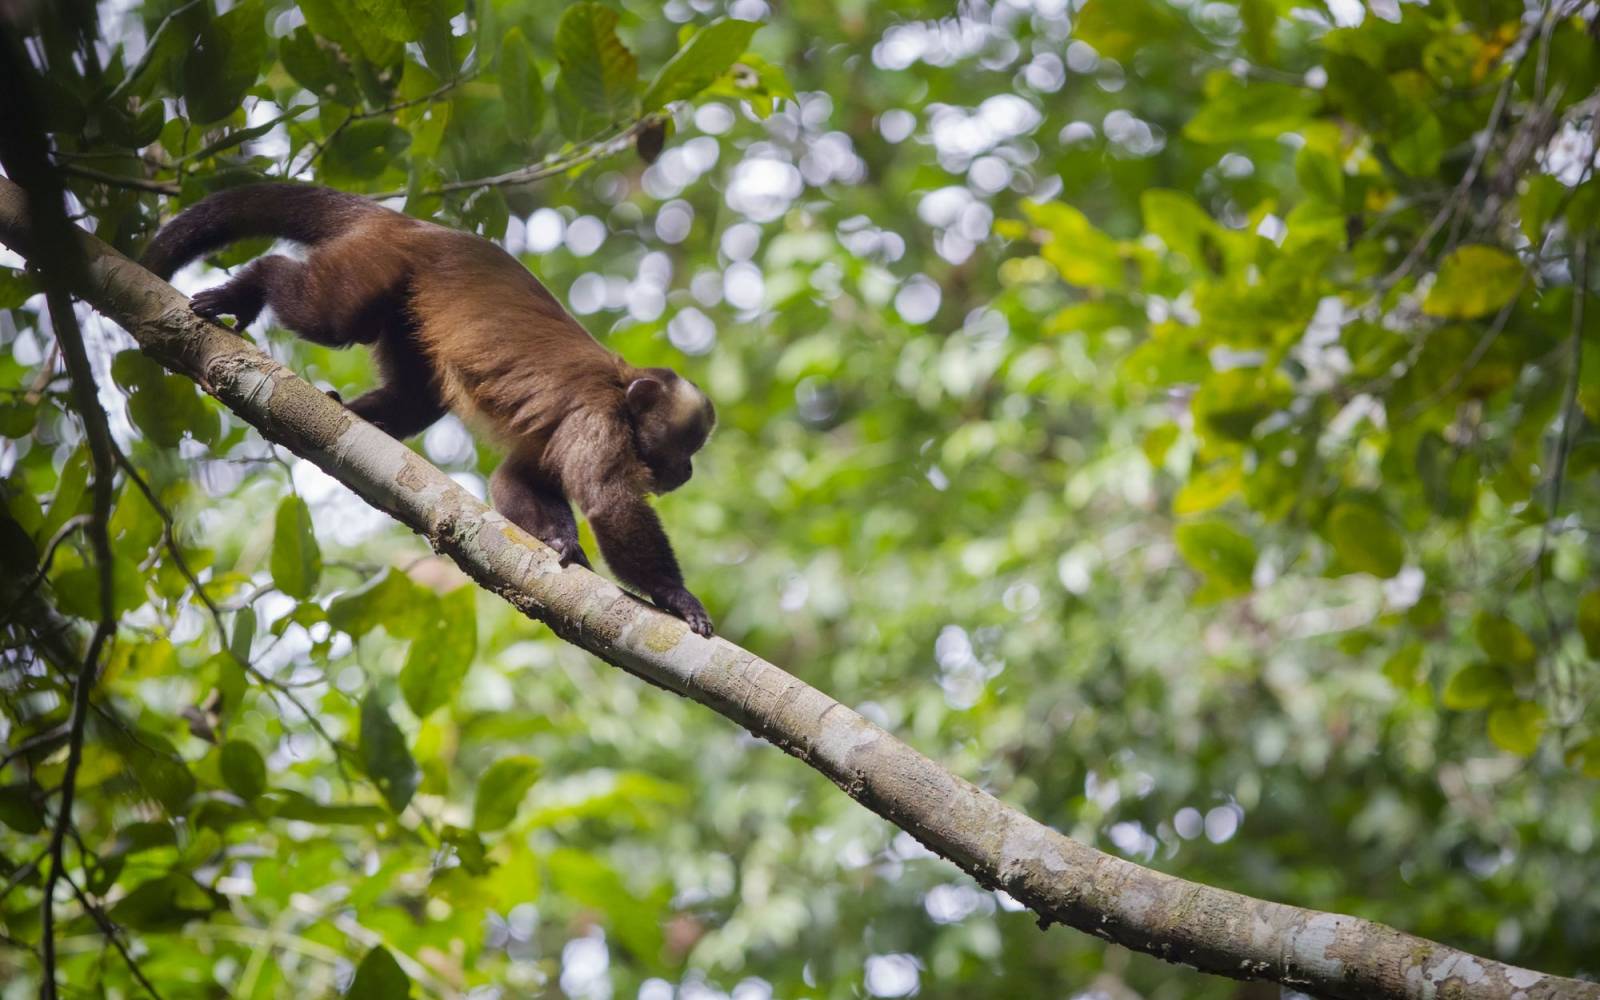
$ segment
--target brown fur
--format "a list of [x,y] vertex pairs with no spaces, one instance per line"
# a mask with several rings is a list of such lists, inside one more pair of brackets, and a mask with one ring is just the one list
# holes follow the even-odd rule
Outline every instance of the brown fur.
[[145,259],[164,277],[194,257],[245,236],[272,235],[296,240],[312,247],[304,263],[276,254],[255,259],[227,284],[195,295],[193,308],[203,315],[232,314],[244,326],[270,305],[281,323],[308,339],[332,346],[371,344],[385,379],[382,386],[350,402],[351,409],[399,437],[418,433],[450,409],[511,453],[490,481],[495,507],[571,561],[587,565],[568,501],[576,502],[589,521],[613,572],[706,635],[711,621],[684,585],[669,541],[643,495],[674,489],[690,476],[690,456],[702,446],[714,422],[714,411],[701,392],[668,369],[637,369],[593,339],[522,263],[488,240],[402,215],[363,198],[301,185],[251,185],[208,197],[168,224],[154,239]]

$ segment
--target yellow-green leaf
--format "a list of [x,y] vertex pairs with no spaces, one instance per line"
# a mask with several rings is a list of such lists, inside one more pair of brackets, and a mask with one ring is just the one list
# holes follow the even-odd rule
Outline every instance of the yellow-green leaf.
[[1495,708],[1489,715],[1488,730],[1491,739],[1500,747],[1519,756],[1529,756],[1536,750],[1546,725],[1546,714],[1542,706],[1533,702],[1519,702],[1515,704]]
[[1469,319],[1495,312],[1511,302],[1517,295],[1524,281],[1525,269],[1515,256],[1496,247],[1476,244],[1459,248],[1445,258],[1423,304],[1423,311],[1429,315],[1446,318]]

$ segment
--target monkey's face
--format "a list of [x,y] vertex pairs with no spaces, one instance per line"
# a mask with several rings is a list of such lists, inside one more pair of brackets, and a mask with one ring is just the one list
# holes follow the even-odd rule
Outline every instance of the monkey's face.
[[665,493],[677,489],[692,477],[692,457],[705,443],[715,423],[715,411],[709,399],[692,383],[667,369],[647,369],[648,374],[633,381],[627,389],[628,407],[634,422],[636,447],[640,459],[651,472],[653,493]]

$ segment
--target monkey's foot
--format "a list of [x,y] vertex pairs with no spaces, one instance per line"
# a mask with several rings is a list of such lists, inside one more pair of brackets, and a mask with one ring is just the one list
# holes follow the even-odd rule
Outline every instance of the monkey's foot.
[[224,314],[233,315],[236,320],[236,329],[242,329],[250,324],[259,314],[261,306],[239,302],[236,293],[227,284],[196,293],[191,300],[191,309],[195,314],[214,321]]
[[710,637],[713,633],[713,623],[701,602],[684,588],[653,594],[654,603],[660,608],[684,620],[694,632],[704,637]]
[[588,569],[592,569],[589,559],[575,536],[555,535],[551,537],[536,535],[543,543],[557,553],[561,566],[578,565]]

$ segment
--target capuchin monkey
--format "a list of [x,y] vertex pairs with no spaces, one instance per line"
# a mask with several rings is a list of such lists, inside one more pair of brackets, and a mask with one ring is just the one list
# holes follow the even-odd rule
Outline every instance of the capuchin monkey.
[[310,250],[304,262],[275,254],[256,258],[225,284],[193,296],[193,312],[208,318],[231,314],[242,330],[269,305],[280,323],[315,344],[371,346],[384,383],[350,402],[349,409],[399,439],[416,435],[451,410],[474,428],[484,429],[509,452],[489,483],[493,504],[502,514],[555,550],[564,562],[588,566],[569,502],[575,502],[593,529],[604,558],[618,577],[706,637],[713,626],[702,603],[686,589],[670,543],[645,495],[673,491],[691,478],[691,456],[704,445],[715,423],[714,407],[697,386],[667,368],[635,368],[594,340],[520,261],[487,239],[408,217],[365,198],[317,186],[270,182],[223,190],[188,208],[159,231],[144,254],[143,264],[165,280],[184,264],[243,238],[270,236],[305,244]]

